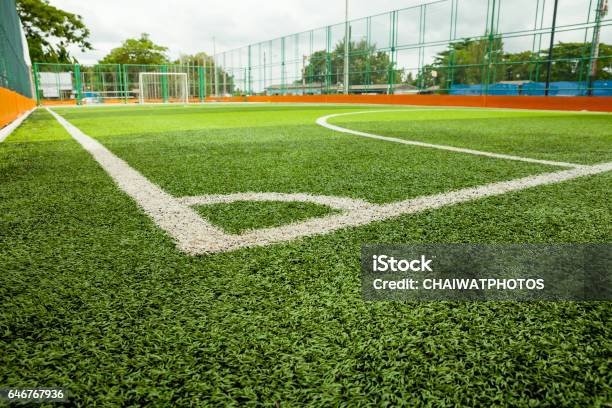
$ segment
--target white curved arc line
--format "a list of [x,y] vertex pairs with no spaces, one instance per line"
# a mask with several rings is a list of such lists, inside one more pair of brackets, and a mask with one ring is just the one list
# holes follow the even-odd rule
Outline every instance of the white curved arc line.
[[[574,168],[582,167],[584,165],[573,163],[546,160],[496,153],[478,150],[428,143],[385,136],[354,130],[331,124],[327,122],[331,118],[343,116],[384,112],[411,112],[411,110],[405,109],[394,109],[392,110],[375,110],[343,113],[327,115],[317,119],[316,123],[321,126],[339,132],[346,133],[369,138],[415,146],[445,150],[455,152],[489,157],[493,158],[511,160],[541,164],[563,167]],[[419,109],[413,111],[423,111],[427,109]]]
[[612,162],[543,174],[467,188],[446,193],[434,194],[382,205],[373,205],[368,209],[350,211],[346,213],[307,220],[303,222],[276,227],[249,231],[240,235],[240,243],[227,249],[232,250],[247,246],[260,246],[315,235],[325,234],[344,228],[366,225],[372,222],[385,220],[398,217],[406,214],[411,214],[465,202],[473,201],[487,197],[500,195],[529,188],[562,182],[581,177],[612,171]]

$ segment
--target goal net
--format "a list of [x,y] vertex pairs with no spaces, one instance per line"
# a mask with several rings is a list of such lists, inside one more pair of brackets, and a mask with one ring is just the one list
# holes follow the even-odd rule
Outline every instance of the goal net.
[[177,102],[188,103],[188,78],[186,73],[171,73],[149,72],[141,72],[139,75],[139,103],[146,103]]

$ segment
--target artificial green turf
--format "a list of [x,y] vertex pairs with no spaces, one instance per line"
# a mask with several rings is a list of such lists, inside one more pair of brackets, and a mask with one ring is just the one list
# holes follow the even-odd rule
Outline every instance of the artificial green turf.
[[268,227],[280,226],[314,217],[319,217],[339,212],[327,206],[306,202],[251,201],[236,201],[238,202],[196,206],[198,213],[228,233],[240,233],[244,231]]
[[534,112],[458,109],[459,110],[438,110],[434,110],[370,113],[332,118],[329,122],[349,128],[376,134],[426,142],[449,145],[542,159],[588,164],[612,161],[612,114],[561,112]]
[[612,235],[612,204],[609,198],[612,177],[609,173],[472,202],[282,244],[199,257],[188,257],[177,251],[172,241],[151,222],[76,142],[69,139],[47,113],[37,112],[0,147],[0,359],[0,386],[65,386],[73,393],[73,406],[216,406],[225,405],[306,406],[604,406],[612,401],[610,358],[612,351],[612,307],[609,302],[487,303],[376,303],[363,301],[360,293],[359,252],[364,243],[453,242],[610,242]]
[[[130,110],[107,108],[59,110],[70,122],[101,142],[148,178],[175,196],[188,196],[250,191],[295,193],[299,192],[356,198],[378,203],[389,202],[560,169],[555,167],[497,159],[372,140],[331,131],[315,124],[316,118],[330,113],[362,110],[367,108],[325,106],[303,107],[199,107],[137,109],[130,115]],[[162,131],[165,125],[156,123],[165,119],[174,126],[173,130]],[[167,113],[174,112],[177,118]]]

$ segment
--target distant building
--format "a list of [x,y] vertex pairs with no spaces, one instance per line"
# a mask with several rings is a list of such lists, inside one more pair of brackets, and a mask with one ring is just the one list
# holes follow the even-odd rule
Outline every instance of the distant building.
[[[302,84],[287,84],[283,85],[277,84],[265,87],[265,95],[282,95],[286,94],[295,95],[319,95],[325,93],[325,84],[318,82],[314,83]],[[350,86],[350,93],[355,94],[389,94],[389,84],[358,84]],[[417,87],[407,84],[397,84],[393,86],[393,94],[414,94],[419,93]],[[334,93],[342,93],[344,88],[341,84],[328,88]]]
[[41,98],[50,99],[70,99],[74,93],[73,76],[71,72],[38,72],[39,80],[38,86]]

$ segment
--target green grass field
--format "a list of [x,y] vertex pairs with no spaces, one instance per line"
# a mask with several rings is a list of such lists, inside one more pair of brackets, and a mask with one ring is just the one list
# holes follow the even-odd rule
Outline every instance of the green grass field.
[[[609,302],[366,302],[360,295],[360,248],[367,243],[599,243],[612,241],[612,172],[440,208],[280,243],[192,257],[178,250],[171,236],[159,228],[47,111],[39,109],[0,146],[0,387],[67,387],[75,406],[402,406],[612,406],[612,307]],[[398,111],[342,116],[330,119],[331,124],[386,136],[547,160],[592,164],[612,161],[612,114],[456,109],[425,109],[360,106],[213,105],[64,108],[53,109],[173,197],[250,192],[305,193],[352,198],[379,204],[560,170],[557,166],[492,158],[363,138],[317,126],[316,119],[328,114],[393,109]],[[197,212],[229,234],[280,225],[337,212],[326,206],[302,202],[238,201],[233,203],[197,206]]]

